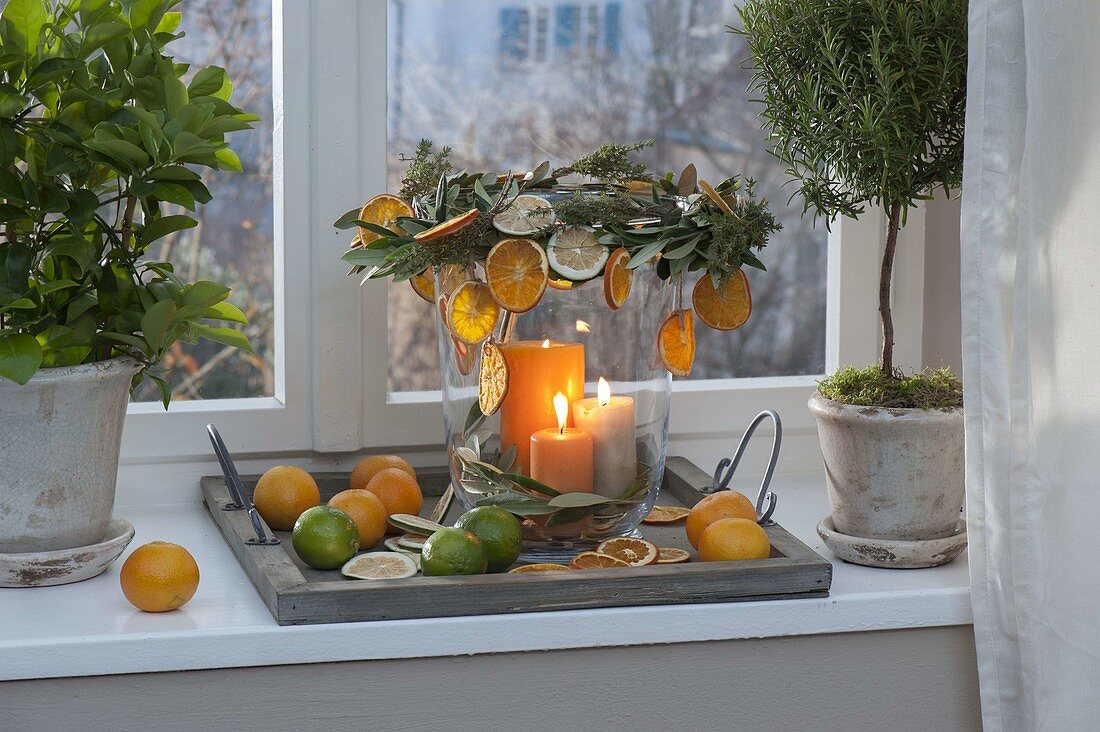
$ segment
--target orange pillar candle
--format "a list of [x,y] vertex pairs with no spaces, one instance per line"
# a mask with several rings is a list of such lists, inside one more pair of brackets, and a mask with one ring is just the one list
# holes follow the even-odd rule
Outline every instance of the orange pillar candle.
[[566,427],[569,411],[569,403],[565,395],[560,392],[553,399],[558,427],[538,431],[530,436],[531,477],[561,493],[570,492],[593,492],[593,439],[589,434],[578,429]]
[[570,403],[583,397],[585,378],[585,353],[583,344],[545,341],[517,341],[500,345],[509,372],[508,390],[500,410],[500,431],[502,452],[512,445],[516,446],[515,471],[530,476],[530,439],[535,432],[558,426],[552,402],[554,395],[562,392]]

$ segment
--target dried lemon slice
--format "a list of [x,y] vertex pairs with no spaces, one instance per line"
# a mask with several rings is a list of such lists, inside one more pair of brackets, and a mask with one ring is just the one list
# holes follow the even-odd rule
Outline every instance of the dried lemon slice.
[[691,555],[688,551],[682,549],[669,547],[660,547],[657,564],[675,564],[690,561]]
[[549,202],[542,197],[531,195],[519,195],[502,211],[494,216],[493,225],[497,230],[509,236],[526,237],[546,229],[554,224],[556,218]]
[[481,362],[479,374],[479,405],[482,413],[488,416],[494,414],[500,407],[503,402],[508,390],[509,380],[509,372],[507,363],[500,348],[492,340],[484,343],[482,347]]
[[522,565],[509,570],[509,573],[522,573],[550,571],[570,570],[568,566],[552,563],[538,563],[536,564]]
[[720,288],[715,288],[711,277],[705,274],[694,287],[692,293],[692,304],[696,314],[702,322],[712,328],[725,331],[737,329],[746,323],[751,314],[752,306],[751,292],[747,278],[743,271],[738,269],[729,276]]
[[487,339],[496,326],[500,316],[500,308],[493,298],[490,290],[485,284],[474,281],[468,281],[462,285],[450,296],[447,306],[447,324],[451,332],[456,338],[469,345],[475,345]]
[[355,579],[375,580],[388,579],[397,579],[411,577],[417,574],[417,566],[413,559],[405,554],[397,552],[372,552],[356,556],[343,565],[341,572],[344,576]]
[[689,376],[693,365],[695,351],[694,318],[691,310],[684,310],[672,314],[662,325],[658,334],[658,348],[661,360],[666,369],[673,375],[683,377]]
[[690,509],[678,506],[654,506],[643,520],[643,524],[661,525],[674,524],[684,521],[690,513]]
[[551,268],[562,277],[574,281],[582,281],[591,279],[601,274],[609,256],[608,248],[599,242],[594,228],[585,226],[569,226],[555,233],[548,242],[547,254]]
[[485,267],[487,283],[494,298],[501,307],[515,313],[527,312],[538,304],[547,286],[548,278],[548,262],[544,249],[532,239],[515,238],[502,240],[492,248],[486,258]]
[[591,569],[614,568],[625,568],[632,565],[616,557],[594,551],[585,551],[575,556],[568,566],[572,569]]

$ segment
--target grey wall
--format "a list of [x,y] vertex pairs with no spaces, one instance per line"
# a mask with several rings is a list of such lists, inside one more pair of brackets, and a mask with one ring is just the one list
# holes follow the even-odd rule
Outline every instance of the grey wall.
[[922,348],[925,365],[929,367],[949,366],[961,375],[960,240],[960,219],[961,203],[960,199],[948,200],[941,196],[927,204],[926,213],[924,327]]
[[399,661],[382,661],[0,683],[0,730],[20,732],[69,730],[124,732],[190,732],[314,730],[322,732],[440,730],[594,730],[669,731],[714,729],[750,732],[840,730],[847,732],[924,732],[980,730],[976,667],[970,626],[816,636]]

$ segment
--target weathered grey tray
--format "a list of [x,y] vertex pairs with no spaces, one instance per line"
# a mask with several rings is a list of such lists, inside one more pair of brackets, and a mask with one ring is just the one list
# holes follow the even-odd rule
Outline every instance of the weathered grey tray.
[[[504,574],[456,577],[416,577],[398,580],[366,581],[344,579],[337,571],[317,571],[300,562],[292,549],[289,532],[274,532],[282,541],[278,546],[254,546],[245,542],[255,535],[246,512],[221,510],[232,502],[222,476],[203,478],[201,484],[206,508],[280,626],[288,625],[561,610],[583,608],[805,598],[827,596],[831,581],[832,565],[776,523],[765,527],[773,549],[769,559],[737,562],[693,562],[622,569]],[[684,458],[668,458],[659,504],[691,506],[703,497],[698,489],[710,484],[710,477]],[[644,536],[659,546],[690,549],[682,526],[642,526]],[[443,470],[418,472],[426,498],[423,514],[428,515],[450,479]],[[347,474],[316,474],[323,501],[347,487]],[[249,495],[259,476],[242,478]],[[447,522],[456,519],[457,504]]]

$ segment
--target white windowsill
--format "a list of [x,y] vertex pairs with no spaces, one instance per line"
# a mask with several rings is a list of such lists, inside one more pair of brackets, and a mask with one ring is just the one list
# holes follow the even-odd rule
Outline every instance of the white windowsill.
[[[471,617],[285,627],[277,626],[200,503],[196,486],[194,503],[153,506],[119,505],[115,513],[132,521],[138,533],[130,549],[153,539],[176,541],[191,549],[203,573],[197,596],[183,610],[162,614],[142,614],[127,603],[118,587],[118,563],[98,578],[74,585],[32,589],[0,589],[0,680],[134,673],[341,661],[466,655],[470,654],[752,638],[970,624],[971,615],[966,554],[946,567],[924,570],[878,570],[835,562],[830,597],[799,600],[584,610]],[[833,558],[814,533],[814,525],[827,509],[822,475],[777,476],[774,485],[779,497],[776,519],[825,557]],[[751,493],[747,484],[734,486]]]

